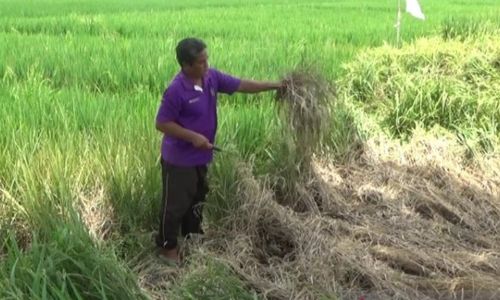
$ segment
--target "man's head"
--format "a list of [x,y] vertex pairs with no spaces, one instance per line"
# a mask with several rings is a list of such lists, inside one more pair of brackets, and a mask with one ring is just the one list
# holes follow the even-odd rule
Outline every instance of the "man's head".
[[182,69],[188,76],[196,78],[201,78],[208,70],[208,55],[206,49],[206,44],[202,40],[195,38],[186,38],[179,42],[176,48],[177,61],[178,61]]

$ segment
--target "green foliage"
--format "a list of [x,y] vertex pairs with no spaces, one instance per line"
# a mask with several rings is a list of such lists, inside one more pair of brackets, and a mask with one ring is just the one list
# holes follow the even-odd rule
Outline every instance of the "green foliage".
[[259,299],[255,293],[248,291],[248,287],[226,266],[222,263],[211,258],[206,258],[202,261],[198,261],[196,266],[183,278],[182,283],[171,292],[172,299],[209,300],[213,299],[236,300],[255,300]]
[[498,66],[498,60],[500,53],[500,41],[497,36],[485,35],[479,38],[462,41],[445,41],[437,38],[423,39],[414,44],[407,45],[400,49],[388,46],[365,51],[346,67],[348,73],[343,82],[345,97],[365,104],[365,110],[376,114],[387,129],[397,137],[407,137],[418,124],[428,128],[439,125],[460,135],[468,135],[472,132],[476,132],[480,138],[493,139],[487,140],[485,150],[491,149],[500,131],[500,100],[498,92],[500,88],[500,74]]
[[5,299],[146,299],[135,284],[135,278],[114,256],[104,249],[99,249],[95,247],[87,234],[79,228],[61,224],[59,228],[53,228],[50,238],[44,239],[34,238],[28,250],[20,248],[14,238],[7,236],[3,242],[3,247],[7,251],[0,268],[0,298]]
[[451,39],[457,39],[464,40],[468,38],[475,37],[479,37],[486,34],[496,34],[500,33],[500,19],[497,15],[497,18],[492,20],[486,20],[478,18],[474,18],[459,16],[451,16],[443,21],[442,25],[441,34],[444,40]]
[[[137,299],[142,297],[132,271],[125,266],[132,258],[152,245],[146,235],[156,229],[161,191],[159,159],[160,135],[154,130],[154,118],[163,90],[178,69],[174,54],[175,42],[186,36],[199,36],[207,42],[212,65],[231,74],[247,78],[276,80],[304,61],[313,61],[327,79],[333,81],[347,73],[350,98],[332,104],[331,127],[323,133],[321,151],[337,161],[347,161],[370,131],[365,129],[373,117],[397,136],[409,134],[417,121],[429,127],[436,123],[458,133],[464,139],[475,135],[481,148],[493,147],[499,128],[498,72],[500,64],[497,39],[484,39],[485,44],[466,42],[463,46],[453,39],[475,36],[498,24],[499,9],[496,0],[467,3],[444,1],[428,3],[428,20],[424,22],[404,18],[403,39],[408,42],[435,32],[444,23],[442,33],[450,42],[439,41],[444,48],[435,53],[435,41],[428,40],[422,52],[411,51],[410,45],[398,51],[388,46],[361,56],[345,70],[340,67],[363,48],[380,46],[395,39],[393,25],[396,7],[394,3],[369,0],[355,2],[283,0],[243,2],[239,0],[133,1],[0,0],[0,299]],[[271,94],[224,96],[220,97],[218,146],[224,151],[216,154],[210,173],[211,189],[206,215],[210,225],[223,225],[224,219],[241,203],[236,192],[240,160],[250,164],[256,176],[271,175],[274,185],[288,189],[300,175],[301,158],[278,116],[278,111]],[[254,299],[254,293],[221,262],[201,258],[200,268],[193,268],[172,294],[179,298]],[[90,238],[90,225],[103,226],[112,223],[106,241]],[[450,18],[449,14],[470,16],[471,20],[488,19],[490,25]],[[109,215],[99,219],[100,207],[109,207]],[[82,209],[86,201],[99,205],[86,212]],[[438,80],[423,79],[426,74]]]

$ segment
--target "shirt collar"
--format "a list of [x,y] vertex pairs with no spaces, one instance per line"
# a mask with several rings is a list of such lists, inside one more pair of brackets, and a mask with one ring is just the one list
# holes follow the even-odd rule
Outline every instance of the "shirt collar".
[[[203,91],[202,87],[195,86],[191,80],[186,76],[182,70],[181,70],[179,74],[179,76],[181,80],[181,82],[184,88],[185,89],[189,91],[196,91],[203,92]],[[206,85],[208,77],[208,72],[203,78],[203,84],[206,88],[207,85]]]

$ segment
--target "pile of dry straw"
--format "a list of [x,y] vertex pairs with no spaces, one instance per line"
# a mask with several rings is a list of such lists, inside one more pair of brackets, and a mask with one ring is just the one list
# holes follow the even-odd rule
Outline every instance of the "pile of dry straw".
[[[368,299],[499,299],[500,295],[500,161],[496,156],[473,163],[467,162],[466,153],[451,134],[415,132],[414,139],[404,146],[382,137],[374,138],[368,141],[359,157],[346,165],[333,166],[328,161],[310,160],[301,186],[297,186],[297,198],[287,202],[276,198],[276,194],[265,179],[256,179],[248,165],[242,164],[238,192],[244,203],[233,215],[224,229],[210,234],[210,242],[200,246],[199,251],[224,260],[253,289],[270,299],[306,299],[333,298],[352,299],[363,295]],[[284,98],[287,102],[290,127],[296,131],[296,142],[307,141],[308,145],[314,145],[323,124],[330,88],[323,81],[294,72],[289,78],[290,88]]]
[[369,299],[448,299],[459,298],[498,299],[500,295],[500,165],[497,158],[476,166],[464,166],[455,150],[457,145],[438,138],[412,141],[408,146],[402,147],[386,141],[374,140],[369,142],[362,157],[357,161],[345,166],[332,166],[325,162],[313,162],[316,186],[321,187],[321,195],[313,205],[308,201],[311,210],[299,213],[277,202],[272,191],[262,182],[253,177],[249,168],[242,165],[239,192],[245,204],[236,211],[226,229],[218,232],[212,232],[211,243],[204,245],[203,251],[225,260],[251,287],[272,299],[317,299],[323,296],[331,298],[336,295],[346,299],[366,294]]

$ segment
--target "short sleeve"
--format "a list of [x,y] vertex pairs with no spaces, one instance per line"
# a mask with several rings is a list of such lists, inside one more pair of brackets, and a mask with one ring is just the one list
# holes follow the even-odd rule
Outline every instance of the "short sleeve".
[[229,94],[232,94],[237,91],[240,85],[241,81],[240,79],[227,74],[225,74],[219,71],[214,69],[213,72],[214,70],[215,77],[217,81],[218,92]]
[[170,87],[164,92],[160,106],[157,113],[156,120],[157,123],[164,123],[178,120],[181,108],[181,99],[178,92],[177,93],[174,87]]

